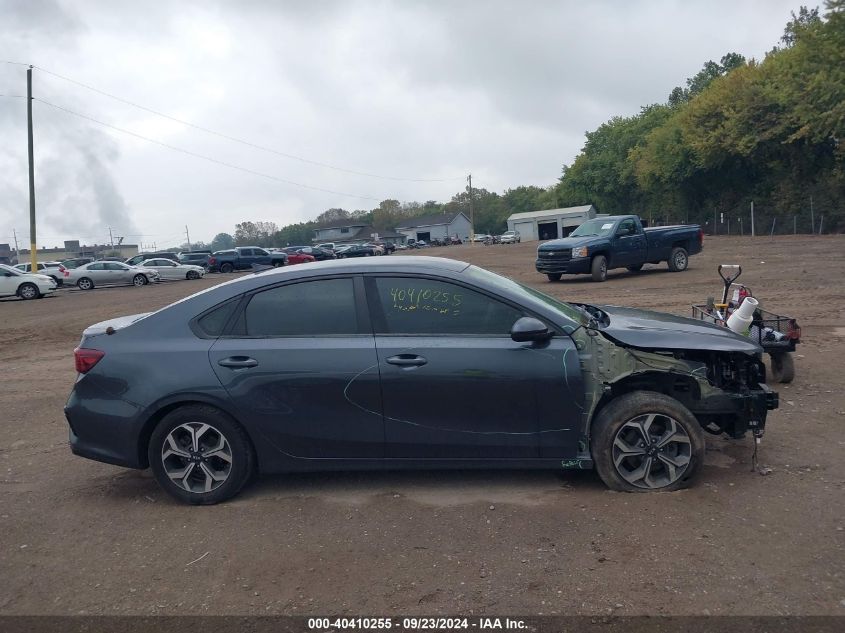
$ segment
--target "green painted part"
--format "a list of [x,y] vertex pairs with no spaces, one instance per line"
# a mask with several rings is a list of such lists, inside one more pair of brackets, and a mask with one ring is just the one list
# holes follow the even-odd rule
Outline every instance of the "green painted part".
[[565,469],[584,469],[584,461],[577,459],[570,459],[568,460],[562,460],[561,467]]

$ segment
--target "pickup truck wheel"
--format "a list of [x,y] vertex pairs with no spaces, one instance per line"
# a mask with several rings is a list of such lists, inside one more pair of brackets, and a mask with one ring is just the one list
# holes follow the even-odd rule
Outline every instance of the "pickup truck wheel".
[[225,263],[221,265],[220,269],[222,273],[230,273],[234,270],[232,264],[228,263]]
[[561,279],[562,275],[561,273],[547,273],[547,278],[548,276],[549,281],[554,282],[558,281]]
[[643,264],[639,264],[639,265],[632,266],[628,266],[627,269],[631,272],[638,272],[643,269]]
[[770,371],[772,382],[789,383],[793,381],[795,374],[794,360],[791,353],[780,353],[776,354],[770,354]]
[[674,247],[671,252],[667,263],[670,271],[674,272],[678,272],[686,270],[688,266],[688,255],[686,250],[681,247]]
[[705,443],[702,429],[693,414],[677,400],[657,392],[637,391],[616,398],[600,411],[592,426],[591,452],[599,475],[608,487],[615,490],[632,492],[671,491],[686,487],[692,483],[699,472],[704,459]]
[[591,268],[592,280],[598,282],[604,282],[607,277],[607,258],[603,255],[595,256],[592,261]]

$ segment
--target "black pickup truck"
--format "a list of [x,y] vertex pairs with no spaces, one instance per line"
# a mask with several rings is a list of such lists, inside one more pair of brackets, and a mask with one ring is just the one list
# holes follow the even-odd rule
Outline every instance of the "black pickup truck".
[[546,242],[539,246],[535,265],[537,271],[546,275],[550,281],[559,281],[563,274],[591,274],[594,281],[605,281],[609,269],[626,268],[633,272],[639,271],[645,263],[657,264],[666,260],[670,271],[677,272],[687,269],[689,256],[701,252],[703,245],[703,232],[699,225],[689,225],[643,228],[640,219],[632,214],[597,218],[586,221],[565,238]]
[[284,253],[270,252],[262,248],[245,246],[223,251],[217,251],[208,258],[208,268],[210,272],[218,271],[228,273],[237,270],[249,269],[254,266],[269,266],[278,267],[286,265],[288,256]]

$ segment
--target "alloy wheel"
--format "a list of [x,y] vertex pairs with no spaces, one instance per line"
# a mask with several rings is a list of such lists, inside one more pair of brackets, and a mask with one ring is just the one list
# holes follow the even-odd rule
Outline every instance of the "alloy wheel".
[[680,270],[684,269],[687,264],[687,257],[685,253],[679,250],[675,255],[674,260],[675,267]]
[[191,493],[209,493],[225,483],[231,473],[233,457],[230,445],[226,437],[217,429],[209,424],[198,422],[188,422],[177,427],[168,434],[162,446],[161,459],[166,474],[177,486]]
[[613,463],[620,476],[633,486],[646,489],[659,489],[670,485],[682,478],[690,463],[692,452],[691,441],[685,429],[674,419],[667,415],[656,413],[647,413],[628,420],[617,432],[613,444]]

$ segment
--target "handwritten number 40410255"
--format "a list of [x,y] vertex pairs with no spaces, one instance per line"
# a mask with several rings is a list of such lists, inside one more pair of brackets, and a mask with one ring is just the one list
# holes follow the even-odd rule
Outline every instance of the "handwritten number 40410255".
[[462,305],[462,295],[458,293],[452,293],[430,288],[399,288],[395,287],[390,289],[390,293],[395,305],[403,304],[420,306],[429,303],[442,304],[456,307]]

